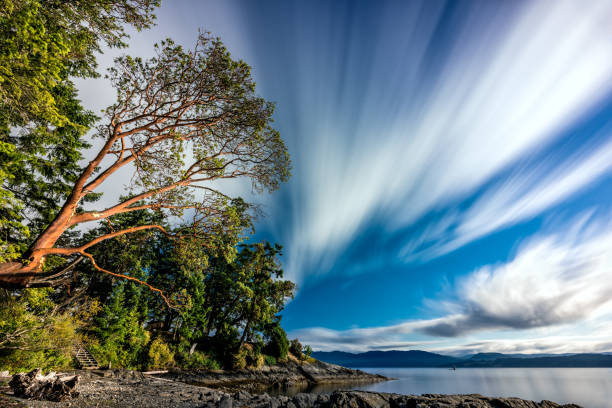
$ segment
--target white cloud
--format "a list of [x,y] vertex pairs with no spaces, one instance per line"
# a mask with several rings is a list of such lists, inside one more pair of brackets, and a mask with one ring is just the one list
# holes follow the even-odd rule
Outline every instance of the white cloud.
[[[482,267],[457,282],[455,300],[437,302],[447,314],[437,319],[411,321],[390,326],[335,331],[321,328],[299,330],[292,333],[318,349],[328,350],[337,349],[356,351],[385,348],[405,342],[404,348],[419,345],[426,349],[452,351],[464,350],[493,351],[496,346],[507,352],[553,352],[612,351],[612,342],[608,340],[612,330],[608,317],[612,314],[612,281],[609,277],[612,270],[612,230],[609,223],[592,221],[586,216],[578,219],[561,235],[551,235],[532,239],[518,250],[516,256],[507,263]],[[503,333],[508,330],[515,331],[509,338],[498,338],[491,340],[466,341],[471,334]],[[440,339],[436,344],[423,340]]]
[[[474,9],[469,17],[479,24],[456,27],[456,43],[445,54],[446,59],[438,75],[425,79],[429,72],[418,72],[418,67],[426,63],[428,52],[440,44],[432,44],[436,18],[421,22],[417,38],[403,36],[406,26],[389,16],[378,35],[379,42],[360,43],[359,32],[340,38],[359,42],[340,44],[345,52],[338,53],[333,42],[327,47],[300,50],[300,66],[294,104],[297,110],[299,140],[292,142],[295,170],[291,186],[293,207],[290,238],[282,237],[288,248],[290,278],[302,281],[304,272],[325,273],[366,222],[382,213],[387,217],[386,227],[391,230],[408,226],[428,211],[466,196],[522,156],[542,147],[600,101],[612,87],[612,30],[602,16],[612,14],[612,4],[605,1],[583,2],[528,3],[506,30],[500,29],[505,17]],[[550,188],[539,195],[524,198],[531,202],[529,212],[539,212],[555,196],[565,198],[592,180],[587,173],[598,169],[585,168],[563,180],[564,185],[573,185],[564,192]],[[297,28],[297,44],[306,44],[324,37],[338,38],[332,23],[328,26],[322,20],[315,35],[301,26]],[[354,88],[340,99],[335,93],[339,83]],[[364,59],[371,62],[365,75],[352,66],[363,67]],[[399,43],[397,47],[384,47],[390,38]],[[507,222],[514,222],[521,217],[515,216]],[[288,226],[283,225],[280,237]]]
[[485,191],[469,208],[462,213],[456,211],[443,216],[435,223],[425,228],[423,232],[407,242],[399,255],[408,260],[433,258],[452,251],[472,241],[503,228],[531,218],[552,207],[596,182],[609,173],[612,168],[612,141],[594,149],[578,152],[554,166],[545,163],[533,169],[524,169],[506,178],[501,182]]
[[491,340],[477,341],[468,343],[442,347],[436,347],[430,350],[443,354],[460,355],[491,352],[513,354],[539,354],[543,353],[550,354],[595,353],[610,352],[612,349],[612,342],[609,337],[598,335],[593,336],[590,332],[588,335],[578,336],[553,336],[537,338],[524,337],[519,339],[503,340]]

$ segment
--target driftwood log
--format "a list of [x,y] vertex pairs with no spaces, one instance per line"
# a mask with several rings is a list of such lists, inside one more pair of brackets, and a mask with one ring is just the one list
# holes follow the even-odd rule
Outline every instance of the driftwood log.
[[79,376],[73,376],[60,378],[56,373],[52,372],[46,375],[41,374],[42,369],[38,368],[28,373],[18,373],[13,376],[9,384],[15,396],[20,398],[55,401],[62,401],[76,397],[80,394],[75,391],[79,381]]

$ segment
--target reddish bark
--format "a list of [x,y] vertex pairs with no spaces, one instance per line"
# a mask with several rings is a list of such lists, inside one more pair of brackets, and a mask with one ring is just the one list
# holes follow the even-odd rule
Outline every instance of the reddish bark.
[[[64,231],[80,223],[106,219],[117,214],[146,209],[154,210],[195,208],[208,216],[219,210],[209,202],[200,204],[177,199],[169,192],[189,186],[209,190],[210,195],[217,197],[223,194],[201,184],[212,180],[248,176],[256,185],[271,189],[288,177],[289,158],[277,132],[268,127],[273,111],[272,105],[253,95],[254,86],[245,66],[229,64],[229,56],[218,41],[201,36],[194,51],[187,53],[169,44],[151,64],[157,64],[154,70],[145,65],[134,64],[132,59],[124,58],[115,73],[121,99],[106,111],[109,125],[104,131],[105,142],[96,155],[86,166],[56,217],[34,241],[19,261],[0,264],[0,288],[24,288],[49,283],[49,276],[61,276],[62,272],[52,271],[41,276],[46,256],[59,255],[71,259],[87,258],[98,271],[138,282],[161,294],[169,302],[160,290],[129,276],[115,273],[99,267],[87,249],[107,239],[147,229],[157,229],[167,233],[160,225],[145,225],[109,233],[78,247],[55,247]],[[81,201],[119,170],[130,164],[135,165],[137,179],[140,175],[139,169],[147,173],[154,165],[161,173],[161,178],[141,183],[142,191],[135,196],[99,211],[78,212]],[[184,163],[177,171],[175,156],[163,154],[177,143],[199,143],[201,155],[194,155],[193,163]],[[231,77],[232,83],[217,79]],[[167,69],[173,76],[161,75]]]

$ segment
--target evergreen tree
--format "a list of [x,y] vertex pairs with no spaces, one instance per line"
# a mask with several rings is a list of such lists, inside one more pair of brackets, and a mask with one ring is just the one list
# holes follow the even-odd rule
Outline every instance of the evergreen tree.
[[[125,46],[125,26],[131,25],[139,30],[150,27],[154,19],[153,10],[160,2],[156,0],[99,0],[70,2],[55,0],[0,0],[0,262],[17,259],[56,215],[62,202],[67,198],[81,170],[79,163],[83,151],[90,145],[83,137],[97,118],[82,107],[71,77],[97,77],[95,55],[103,44],[113,47]],[[89,195],[84,201],[96,200],[97,195]]]

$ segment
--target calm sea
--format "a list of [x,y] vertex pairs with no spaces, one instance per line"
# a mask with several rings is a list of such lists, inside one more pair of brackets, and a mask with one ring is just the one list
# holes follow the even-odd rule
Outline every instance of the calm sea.
[[475,393],[487,396],[506,397],[517,397],[534,401],[549,400],[559,403],[575,403],[586,408],[612,408],[612,368],[460,368],[455,371],[437,368],[363,368],[364,371],[398,379],[387,382],[356,386],[351,389],[406,394],[422,394],[427,393],[450,394],[466,394]]

